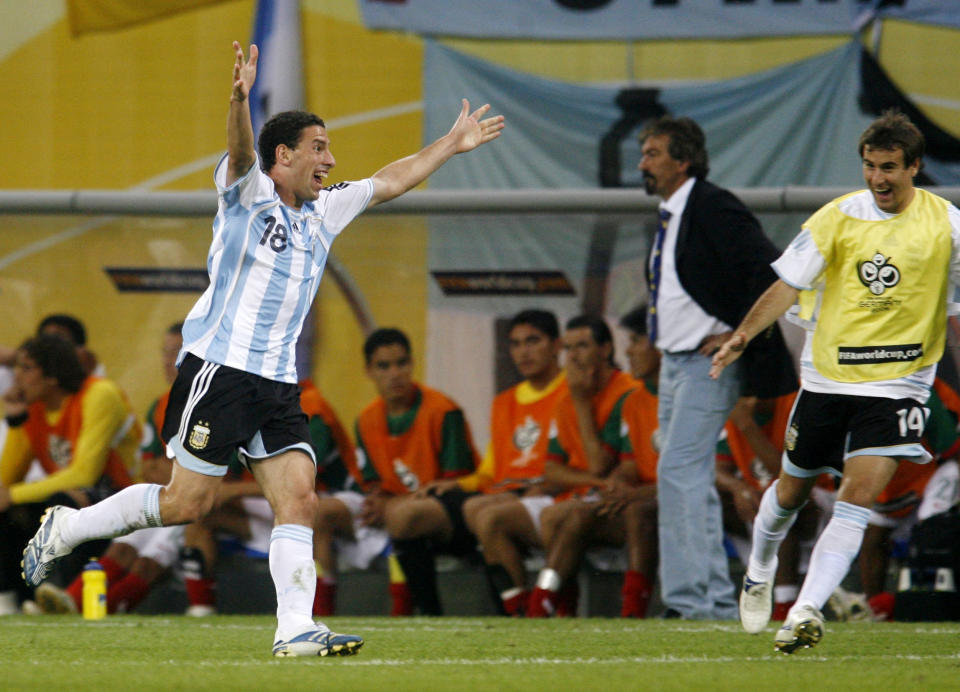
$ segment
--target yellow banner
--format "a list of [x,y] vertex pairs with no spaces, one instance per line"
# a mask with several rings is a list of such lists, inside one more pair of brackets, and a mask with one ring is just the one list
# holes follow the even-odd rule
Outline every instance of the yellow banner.
[[175,14],[226,1],[227,0],[67,0],[70,31],[75,36],[94,32],[111,31],[148,22]]

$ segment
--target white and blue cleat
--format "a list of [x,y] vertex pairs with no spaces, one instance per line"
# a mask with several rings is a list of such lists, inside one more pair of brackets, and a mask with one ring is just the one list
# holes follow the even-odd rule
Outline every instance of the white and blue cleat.
[[57,505],[46,510],[40,521],[40,528],[29,542],[24,550],[21,565],[23,578],[28,585],[36,587],[44,581],[55,562],[60,558],[69,554],[72,550],[63,543],[60,536],[60,529],[65,518],[79,511],[65,506]]
[[754,634],[761,632],[768,624],[772,615],[773,599],[773,585],[769,582],[754,581],[745,575],[743,579],[743,583],[739,601],[739,616],[744,630],[749,633]]
[[306,631],[287,640],[278,639],[273,646],[273,655],[277,657],[334,656],[347,656],[356,654],[365,642],[362,638],[356,635],[334,633],[328,629],[319,627]]
[[811,605],[805,605],[792,608],[787,618],[775,637],[775,651],[786,654],[790,654],[801,648],[812,648],[821,640],[824,630],[824,619],[822,613]]

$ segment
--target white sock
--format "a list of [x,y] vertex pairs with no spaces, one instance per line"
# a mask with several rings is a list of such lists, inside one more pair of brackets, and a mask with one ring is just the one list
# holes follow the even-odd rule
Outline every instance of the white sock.
[[82,543],[90,540],[115,537],[127,534],[139,529],[161,526],[159,503],[159,494],[162,486],[154,484],[137,484],[128,487],[94,505],[82,509],[66,518],[62,523],[60,535],[62,541],[72,549]]
[[795,521],[799,508],[790,510],[782,508],[777,501],[776,492],[777,480],[768,487],[763,496],[754,522],[751,551],[747,568],[747,577],[754,581],[765,582],[773,581],[778,566],[777,555],[780,545]]
[[292,523],[274,526],[271,535],[269,553],[269,569],[275,585],[277,597],[278,639],[287,639],[315,626],[312,617],[312,611],[316,585],[316,570],[313,558],[313,529]]
[[19,614],[20,610],[18,594],[15,590],[9,590],[5,591],[0,591],[0,615],[8,615]]
[[558,573],[554,570],[550,568],[544,568],[539,572],[536,582],[536,587],[554,592],[558,592],[562,584],[562,581]]
[[774,603],[791,603],[796,601],[799,591],[799,586],[795,584],[791,584],[787,585],[776,585],[774,589]]
[[811,605],[818,609],[822,608],[830,596],[843,580],[847,573],[853,560],[859,551],[870,514],[870,509],[839,501],[834,504],[833,515],[817,541],[811,556],[809,568],[795,606]]

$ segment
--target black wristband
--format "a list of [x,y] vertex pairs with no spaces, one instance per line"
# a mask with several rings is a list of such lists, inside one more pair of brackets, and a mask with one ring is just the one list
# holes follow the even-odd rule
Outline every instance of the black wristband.
[[19,427],[23,425],[28,419],[28,412],[25,411],[19,414],[9,415],[5,417],[7,425],[11,428]]

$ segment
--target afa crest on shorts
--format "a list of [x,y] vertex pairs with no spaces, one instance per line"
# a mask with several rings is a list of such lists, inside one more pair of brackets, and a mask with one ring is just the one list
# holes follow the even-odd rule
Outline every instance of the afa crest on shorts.
[[790,425],[785,434],[784,441],[784,446],[787,451],[792,451],[795,449],[799,433],[798,424],[795,422]]
[[188,443],[193,449],[200,450],[204,449],[209,442],[211,430],[210,431],[209,422],[199,420],[193,427],[188,438]]

